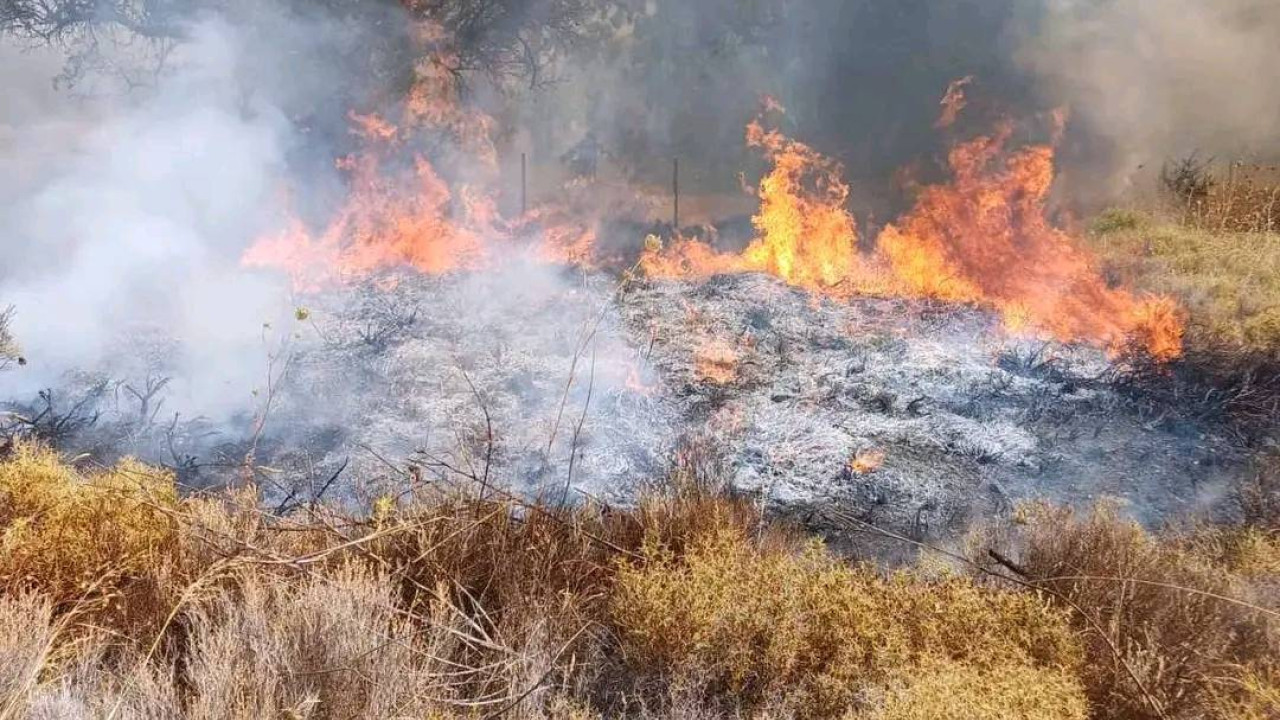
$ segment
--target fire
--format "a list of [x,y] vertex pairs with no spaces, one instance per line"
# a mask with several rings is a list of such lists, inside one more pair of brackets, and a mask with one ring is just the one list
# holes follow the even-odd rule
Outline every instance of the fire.
[[718,385],[726,385],[734,382],[737,377],[737,368],[739,360],[737,351],[733,346],[723,340],[715,339],[707,342],[700,346],[695,354],[695,366],[698,377],[702,380]]
[[817,291],[829,290],[863,275],[863,263],[857,248],[857,231],[854,217],[845,209],[850,189],[842,179],[839,165],[800,142],[788,138],[776,129],[767,130],[758,119],[747,127],[747,145],[760,149],[773,165],[771,172],[762,179],[759,187],[760,209],[752,221],[760,236],[743,254],[743,264],[749,270],[771,273],[794,285]]
[[965,90],[974,80],[973,76],[968,76],[951,83],[940,103],[943,110],[938,120],[935,124],[935,129],[944,129],[953,126],[966,106],[968,102]]
[[1046,201],[1054,176],[1054,149],[1050,146],[1035,146],[1014,151],[1006,149],[1014,128],[1006,123],[993,134],[956,145],[949,154],[952,183],[923,188],[913,210],[881,233],[878,244],[901,294],[988,305],[1001,313],[1007,330],[1019,333],[1042,333],[1066,342],[1089,341],[1117,351],[1131,341],[1139,340],[1154,357],[1168,359],[1181,352],[1181,326],[1174,303],[1166,298],[1141,299],[1125,291],[1109,288],[1098,271],[1094,257],[1046,219]]
[[314,233],[300,220],[291,218],[284,232],[258,240],[241,259],[246,266],[278,268],[289,273],[298,289],[312,290],[329,283],[353,277],[363,277],[381,269],[408,266],[430,274],[480,266],[489,252],[483,235],[493,222],[490,204],[463,191],[458,198],[423,156],[414,157],[410,169],[387,170],[387,162],[401,150],[397,128],[379,117],[353,116],[355,128],[367,144],[366,152],[340,159],[336,166],[348,176],[350,191],[343,205],[323,229]]
[[[845,207],[850,192],[837,163],[757,120],[748,125],[746,142],[762,151],[773,167],[758,186],[760,209],[753,222],[759,236],[742,254],[719,253],[705,244],[678,238],[668,246],[650,243],[641,266],[655,277],[697,277],[721,273],[764,272],[811,291],[840,298],[861,294],[937,299],[982,305],[996,310],[1011,333],[1052,337],[1065,342],[1087,342],[1117,352],[1136,342],[1159,360],[1175,357],[1181,353],[1182,324],[1176,303],[1166,297],[1139,298],[1126,291],[1109,287],[1099,273],[1094,257],[1046,218],[1047,199],[1054,177],[1054,145],[1009,149],[1014,126],[1005,122],[993,134],[957,144],[948,156],[952,182],[920,189],[914,210],[881,231],[874,254],[859,252],[856,223]],[[953,84],[943,102],[942,124],[950,125],[965,105],[965,79]],[[1060,133],[1065,118],[1055,114],[1055,137]]]
[[[752,221],[759,237],[740,255],[720,253],[700,242],[679,238],[668,247],[648,247],[641,264],[649,275],[659,277],[696,277],[739,272],[765,272],[781,278],[788,283],[817,292],[849,295],[881,287],[878,275],[857,250],[858,234],[855,220],[846,208],[850,187],[843,181],[841,166],[805,144],[789,138],[776,129],[766,127],[762,116],[747,126],[746,144],[760,150],[774,167],[761,181],[756,192],[761,206]],[[765,113],[782,113],[781,105],[767,97]]]
[[857,452],[848,462],[848,468],[853,474],[864,475],[874,472],[880,468],[887,458],[886,452],[878,449],[871,449]]
[[348,196],[323,226],[314,229],[298,217],[288,217],[282,230],[259,239],[241,256],[244,266],[282,270],[290,275],[297,290],[314,291],[331,284],[364,278],[386,269],[409,268],[432,274],[480,268],[508,252],[516,235],[538,237],[532,255],[545,262],[589,266],[596,242],[596,222],[582,222],[562,208],[540,208],[511,223],[501,218],[494,196],[477,185],[449,185],[428,156],[417,150],[423,137],[435,141],[444,136],[452,154],[443,159],[464,166],[482,179],[497,172],[497,155],[492,140],[494,120],[464,103],[450,68],[457,66],[440,28],[427,24],[418,28],[418,41],[424,54],[417,65],[415,80],[395,122],[378,114],[350,113],[351,132],[360,139],[361,150],[335,162],[347,179]]

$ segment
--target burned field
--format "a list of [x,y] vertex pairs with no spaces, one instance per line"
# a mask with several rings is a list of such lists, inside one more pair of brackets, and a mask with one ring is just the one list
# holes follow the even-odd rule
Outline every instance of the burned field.
[[1245,468],[1245,452],[1226,423],[1185,417],[1176,406],[1135,396],[1122,363],[1091,347],[1009,336],[993,313],[961,304],[894,298],[829,299],[755,273],[674,281],[514,260],[482,273],[388,275],[344,289],[301,296],[293,316],[264,332],[264,375],[250,411],[219,423],[181,413],[183,382],[169,374],[162,341],[111,376],[84,376],[34,402],[8,404],[8,433],[37,435],[101,463],[126,454],[173,468],[191,490],[254,482],[277,511],[323,500],[360,505],[428,483],[480,484],[555,501],[597,501],[624,506],[664,473],[675,450],[692,443],[712,449],[734,487],[770,508],[821,528],[850,516],[918,537],[953,537],[975,521],[1007,515],[1018,502],[1037,499],[1083,507],[1111,497],[1149,524],[1214,510]]

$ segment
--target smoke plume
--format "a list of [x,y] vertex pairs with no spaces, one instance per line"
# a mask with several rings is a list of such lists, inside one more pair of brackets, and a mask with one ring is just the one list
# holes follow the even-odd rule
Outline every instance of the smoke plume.
[[[1134,184],[1151,180],[1149,171],[1167,160],[1197,152],[1223,160],[1274,159],[1280,134],[1280,114],[1277,110],[1280,76],[1275,70],[1280,60],[1280,6],[1268,0],[1172,0],[1157,2],[1138,0],[1058,0],[1047,2],[1037,28],[1022,39],[1018,60],[1044,83],[1039,92],[1046,101],[1070,107],[1075,125],[1075,152],[1089,174],[1082,181],[1108,181],[1095,186],[1099,201],[1134,188]],[[1078,182],[1075,187],[1082,192],[1091,182]]]

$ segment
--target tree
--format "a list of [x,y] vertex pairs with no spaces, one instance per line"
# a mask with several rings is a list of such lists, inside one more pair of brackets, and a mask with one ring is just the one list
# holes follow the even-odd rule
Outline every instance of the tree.
[[550,81],[547,71],[556,58],[586,38],[589,32],[589,21],[595,8],[590,0],[405,0],[406,7],[413,17],[434,24],[441,28],[445,54],[452,60],[451,69],[460,80],[477,73],[500,83],[512,80],[526,81],[533,89]]
[[0,371],[7,369],[14,364],[24,364],[24,360],[20,355],[20,350],[10,331],[10,325],[13,315],[13,307],[0,310]]
[[[301,18],[318,16],[341,20],[393,40],[410,32],[411,20],[428,23],[439,31],[433,41],[460,83],[477,74],[499,82],[519,80],[536,87],[547,81],[546,70],[558,55],[584,37],[597,0],[278,0],[278,9]],[[253,21],[261,12],[263,0],[0,0],[0,34],[66,49],[69,59],[62,80],[71,84],[98,70],[122,76],[131,85],[147,80],[135,68],[124,71],[117,56],[144,53],[154,64],[149,70],[159,70],[175,45],[184,41],[191,20],[210,13],[233,21]],[[398,16],[402,22],[387,22]],[[401,59],[410,65],[414,58]]]

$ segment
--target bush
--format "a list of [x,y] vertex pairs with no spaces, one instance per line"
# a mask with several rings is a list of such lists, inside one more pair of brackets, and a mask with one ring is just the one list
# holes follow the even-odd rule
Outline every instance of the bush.
[[1151,217],[1139,211],[1117,208],[1112,208],[1105,211],[1095,218],[1090,227],[1092,232],[1099,235],[1105,235],[1118,232],[1139,230],[1151,224]]
[[163,601],[157,578],[178,563],[177,525],[171,515],[179,503],[172,476],[127,460],[113,468],[83,476],[64,463],[51,451],[20,442],[0,466],[0,587],[9,593],[34,591],[49,599],[61,611],[90,604],[107,614],[119,615],[122,625],[136,631],[132,622],[153,611],[148,605]]
[[1032,513],[1023,538],[1025,544],[1018,567],[1071,612],[1089,657],[1081,672],[1096,718],[1193,718],[1221,716],[1224,707],[1259,707],[1276,691],[1274,662],[1280,657],[1280,627],[1266,609],[1277,605],[1275,566],[1280,546],[1249,529],[1202,529],[1159,539],[1105,506],[1083,517],[1065,509],[1039,508]]
[[[1159,539],[1106,513],[1084,518],[1046,509],[1025,529],[1019,562],[1044,593],[914,567],[890,574],[844,563],[818,543],[763,517],[751,503],[718,490],[719,467],[704,454],[683,450],[669,487],[654,490],[635,508],[563,507],[511,498],[476,499],[475,488],[417,488],[398,503],[384,498],[371,513],[354,515],[319,507],[285,518],[264,515],[251,488],[202,497],[177,497],[168,474],[127,462],[99,472],[79,472],[37,446],[17,445],[0,469],[0,718],[126,717],[453,718],[500,715],[517,719],[842,717],[848,720],[1038,718],[1155,717],[1097,631],[1100,627],[1170,717],[1275,717],[1279,650],[1271,621],[1225,596],[1274,607],[1277,589],[1275,535],[1265,528],[1209,529]],[[1110,577],[1105,583],[1062,578],[1087,574]]]
[[856,717],[868,720],[1010,720],[1016,718],[1043,720],[1082,720],[1088,716],[1088,708],[1079,683],[1072,677],[1056,670],[1037,668],[1019,664],[984,670],[963,664],[940,662],[921,668],[891,685],[877,709]]
[[[849,568],[812,543],[796,553],[783,547],[757,548],[740,527],[712,527],[680,556],[657,542],[646,543],[643,562],[623,565],[613,603],[613,621],[624,637],[623,651],[635,673],[699,678],[707,698],[730,698],[749,712],[776,703],[803,717],[837,717],[861,705],[858,700],[874,689],[928,673],[938,659],[972,673],[1015,671],[1042,672],[1058,688],[1070,687],[1079,652],[1062,616],[1033,595],[986,591],[958,577],[928,583],[907,574],[886,578],[867,568]],[[914,685],[893,698],[904,712],[930,691]]]

